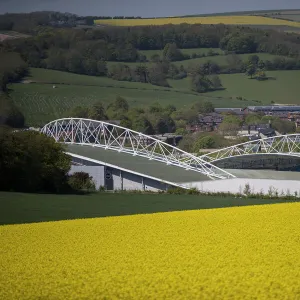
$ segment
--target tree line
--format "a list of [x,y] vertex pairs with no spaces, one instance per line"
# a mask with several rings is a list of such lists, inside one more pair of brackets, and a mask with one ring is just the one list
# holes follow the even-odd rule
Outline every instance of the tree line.
[[88,118],[96,120],[119,120],[121,126],[140,132],[151,135],[156,134],[173,133],[175,132],[179,134],[185,133],[186,127],[188,124],[192,124],[199,121],[199,113],[206,113],[213,112],[214,108],[211,102],[205,101],[199,101],[185,108],[178,109],[173,105],[162,106],[157,102],[150,105],[146,108],[134,107],[130,107],[126,99],[122,97],[118,96],[113,102],[105,107],[102,102],[98,102],[90,107],[77,106],[70,110],[66,115],[66,117]]
[[17,51],[33,66],[38,67],[45,64],[45,60],[56,53],[49,53],[48,50],[53,49],[76,51],[85,58],[92,59],[110,61],[119,61],[130,62],[139,61],[140,57],[137,50],[163,50],[167,44],[176,44],[178,48],[186,49],[191,48],[217,48],[219,47],[225,51],[232,52],[239,54],[260,52],[293,57],[298,57],[300,50],[300,39],[298,34],[286,33],[269,30],[262,30],[251,28],[238,26],[212,25],[198,25],[182,24],[180,25],[148,26],[132,27],[116,27],[110,26],[93,29],[59,29],[47,28],[28,39],[16,39],[5,43],[7,47]]

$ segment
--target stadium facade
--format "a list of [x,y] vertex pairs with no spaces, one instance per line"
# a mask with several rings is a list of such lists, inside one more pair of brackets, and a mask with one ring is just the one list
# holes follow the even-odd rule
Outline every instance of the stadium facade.
[[215,151],[199,157],[181,150],[157,139],[114,124],[87,119],[73,118],[66,118],[53,121],[43,127],[42,132],[47,135],[52,137],[58,142],[66,143],[66,151],[72,158],[72,164],[71,173],[82,171],[89,173],[94,179],[97,188],[103,187],[108,190],[125,190],[164,191],[171,187],[196,188],[203,191],[218,192],[231,192],[235,193],[242,192],[245,186],[249,185],[253,192],[269,193],[271,188],[280,193],[299,193],[300,167],[300,134],[278,136],[252,141]]

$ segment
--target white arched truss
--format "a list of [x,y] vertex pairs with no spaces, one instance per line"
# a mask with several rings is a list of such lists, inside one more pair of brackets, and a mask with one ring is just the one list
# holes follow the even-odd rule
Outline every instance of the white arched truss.
[[152,160],[154,160],[171,165],[198,172],[207,176],[212,179],[220,179],[233,178],[235,176],[222,169],[215,166],[211,163],[159,140],[153,137],[120,126],[105,122],[79,118],[66,118],[53,121],[49,123],[42,128],[42,133],[54,138],[57,142],[61,142],[67,144],[72,144],[87,145],[95,147],[100,147],[108,150],[112,150],[146,158]]
[[283,135],[265,138],[247,142],[239,144],[218,150],[209,153],[204,155],[200,156],[205,161],[213,163],[222,160],[234,157],[252,155],[254,154],[259,155],[263,154],[272,155],[282,155],[289,156],[300,157],[300,134],[292,134],[288,135]]

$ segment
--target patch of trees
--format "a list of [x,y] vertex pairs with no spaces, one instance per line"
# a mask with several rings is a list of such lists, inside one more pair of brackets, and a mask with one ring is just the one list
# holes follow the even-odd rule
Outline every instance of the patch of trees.
[[212,76],[208,76],[201,74],[196,74],[191,77],[191,86],[192,90],[197,92],[200,93],[204,93],[210,91],[217,90],[223,87],[220,79],[217,75]]
[[108,70],[107,76],[115,80],[124,81],[132,81],[137,82],[148,83],[159,86],[169,87],[168,78],[175,79],[181,79],[187,77],[187,73],[183,66],[178,67],[168,61],[157,61],[159,62],[149,64],[149,65],[142,64],[134,67],[130,67],[129,65],[119,63],[111,66]]
[[220,65],[210,60],[208,60],[204,63],[197,65],[192,65],[188,67],[187,71],[189,75],[194,76],[197,74],[206,75],[204,76],[222,74],[245,73],[250,77],[255,78],[259,80],[267,79],[265,71],[282,70],[300,70],[300,59],[281,57],[276,57],[271,60],[261,60],[258,55],[249,55],[248,59],[244,63],[238,54],[231,54],[226,56],[226,65]]
[[23,128],[25,124],[25,120],[24,116],[18,108],[17,108],[8,94],[0,92],[0,126],[6,125],[15,128]]
[[0,16],[0,30],[11,30],[23,33],[30,34],[37,34],[42,27],[75,27],[78,21],[83,21],[87,25],[93,25],[95,20],[90,17],[80,17],[74,14],[57,12],[39,11],[41,12],[23,13],[7,13]]
[[200,101],[190,106],[183,109],[177,110],[175,106],[171,105],[164,107],[158,103],[154,103],[146,108],[142,108],[130,107],[126,99],[119,96],[114,101],[105,107],[101,102],[95,104],[89,108],[77,106],[72,109],[65,117],[91,118],[92,119],[105,121],[110,120],[120,120],[120,125],[146,134],[160,134],[176,132],[177,133],[184,132],[188,124],[193,124],[199,120],[199,114],[213,112],[214,108],[210,102],[206,101],[202,102]]
[[233,114],[234,115],[230,114],[229,115],[225,115],[225,116],[222,122],[219,126],[218,131],[224,136],[236,136],[241,127],[241,126],[243,122],[239,117]]
[[66,191],[68,187],[68,178],[67,173],[70,168],[70,164],[71,160],[69,156],[64,153],[63,145],[55,142],[55,140],[37,132],[31,131],[24,131],[14,132],[10,130],[1,129],[0,134],[0,190],[22,192],[45,192],[58,193]]
[[180,60],[185,57],[175,48],[216,48],[220,47],[226,51],[238,53],[245,53],[262,52],[286,56],[295,57],[299,56],[300,48],[300,40],[299,35],[273,31],[260,30],[252,28],[220,25],[196,25],[182,24],[180,25],[148,26],[134,27],[116,27],[108,26],[97,29],[49,29],[41,32],[29,40],[21,39],[5,42],[12,45],[13,49],[17,49],[23,56],[28,58],[28,48],[30,48],[31,55],[36,56],[40,64],[44,59],[48,58],[48,50],[55,48],[66,50],[77,50],[82,55],[88,55],[97,60],[102,59],[108,61],[139,61],[139,57],[136,51],[141,50],[149,50],[153,49],[164,50],[164,56],[168,58],[172,61],[175,57]]
[[[277,116],[267,116],[261,113],[250,113],[252,114],[248,114],[243,122],[244,124],[248,125],[269,124],[270,124],[271,127],[277,131],[282,134],[291,133],[295,133],[296,131],[295,123],[288,120],[283,120],[281,119]],[[236,120],[235,124],[240,125],[240,120],[236,119]]]
[[222,134],[215,132],[202,132],[200,133],[194,133],[185,135],[183,138],[179,143],[178,147],[183,150],[191,153],[202,154],[202,150],[209,149],[216,149],[228,147],[237,143],[242,142],[242,139],[236,140],[230,140],[225,138]]
[[212,62],[209,61],[207,62],[191,68],[190,72],[191,76],[191,88],[192,90],[197,92],[202,93],[210,91],[217,90],[222,88],[222,84],[220,78],[216,75],[213,74],[218,74],[220,71],[220,67],[216,64]]
[[3,91],[5,92],[7,89],[7,84],[12,82],[16,82],[23,78],[28,73],[28,69],[27,65],[23,60],[18,53],[12,52],[2,52],[2,54],[0,50],[0,92]]

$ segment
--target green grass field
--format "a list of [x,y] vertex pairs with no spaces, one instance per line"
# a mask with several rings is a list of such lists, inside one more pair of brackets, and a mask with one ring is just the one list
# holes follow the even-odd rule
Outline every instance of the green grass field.
[[84,195],[60,195],[38,194],[26,194],[18,193],[0,192],[0,225],[7,224],[27,223],[76,219],[139,214],[147,214],[159,212],[190,210],[253,205],[270,204],[288,202],[285,200],[235,198],[231,196],[226,197],[187,195],[149,194],[135,194],[125,193],[121,194],[115,193],[99,193]]
[[[300,70],[295,71],[267,71],[266,73],[268,77],[273,78],[266,81],[259,81],[249,78],[243,74],[221,74],[220,78],[225,89],[204,94],[208,96],[220,97],[226,99],[231,98],[242,97],[249,100],[245,102],[251,102],[251,100],[256,100],[261,101],[262,104],[268,104],[272,101],[278,104],[300,104],[300,84],[299,86]],[[169,80],[171,86],[176,89],[184,91],[189,89],[189,83],[187,78],[182,80]],[[241,106],[244,105],[240,102]],[[255,105],[260,105],[256,103]]]
[[[220,55],[216,56],[208,56],[199,58],[189,59],[186,60],[173,62],[174,64],[178,66],[182,65],[185,67],[193,66],[197,64],[201,64],[210,61],[214,62],[220,65],[221,66],[227,66],[228,64],[226,55]],[[271,60],[278,56],[266,53],[255,53],[263,60]],[[141,52],[148,57],[149,57],[154,54],[162,55],[162,50],[149,50],[145,51]],[[122,63],[134,68],[135,66],[143,64],[144,65],[150,65],[153,63],[149,62],[142,63],[138,62],[125,62],[127,63]],[[244,61],[248,61],[247,60],[250,54],[242,54],[238,56]],[[108,62],[107,64],[109,68],[110,67],[114,65],[119,64],[118,62]],[[190,50],[188,51],[182,51],[187,53],[192,50],[189,54],[195,53],[196,49],[185,49],[186,50]],[[199,49],[197,50],[201,52],[201,51],[205,51],[205,49]],[[219,51],[221,51],[220,48]],[[149,52],[148,54],[146,53]]]
[[[190,49],[180,49],[180,50],[183,54],[187,54],[191,56],[191,55],[195,53],[199,55],[200,54],[204,55],[203,54],[207,55],[210,50],[220,54],[220,55],[224,54],[223,50],[222,50],[219,48],[192,48]],[[146,56],[148,60],[150,59],[152,55],[162,55],[162,50],[141,50],[138,52]]]
[[[151,103],[158,101],[163,106],[172,104],[179,108],[185,107],[202,100],[211,101],[215,107],[242,107],[253,105],[271,104],[271,102],[282,104],[299,104],[300,84],[299,86],[300,71],[277,71],[267,72],[267,76],[274,78],[261,82],[247,78],[244,74],[220,75],[224,89],[199,95],[190,89],[190,78],[179,80],[169,80],[170,88],[155,86],[148,84],[134,82],[116,81],[106,77],[97,77],[67,73],[58,71],[32,68],[30,76],[23,82],[10,85],[12,99],[25,115],[27,126],[43,126],[48,122],[55,119],[69,116],[69,110],[78,105],[89,106],[98,101],[108,104],[114,100],[118,95],[127,99],[128,103],[132,106],[146,107]],[[206,61],[208,57],[175,62],[175,64],[193,65]],[[226,56],[222,55],[209,58],[221,64],[226,64]],[[268,54],[260,54],[261,59],[269,59],[273,56]],[[247,59],[249,55],[241,55],[241,59]],[[240,101],[236,98],[241,97],[245,99]]]
[[[27,125],[32,126],[41,126],[52,120],[63,117],[69,117],[68,113],[70,109],[78,105],[89,106],[98,101],[102,101],[105,104],[112,102],[118,95],[126,98],[131,106],[139,106],[144,107],[156,101],[160,102],[163,105],[173,104],[179,108],[189,105],[200,100],[206,100],[210,101],[217,107],[231,106],[232,107],[239,107],[245,105],[257,105],[257,102],[252,101],[246,102],[235,99],[225,98],[215,95],[197,94],[185,87],[173,88],[167,88],[155,86],[148,84],[129,82],[120,82],[104,77],[96,77],[80,75],[57,71],[40,69],[31,69],[31,76],[27,79],[36,83],[19,83],[10,85],[12,99],[25,115]],[[57,88],[53,89],[53,83]],[[182,85],[188,84],[188,81]]]

